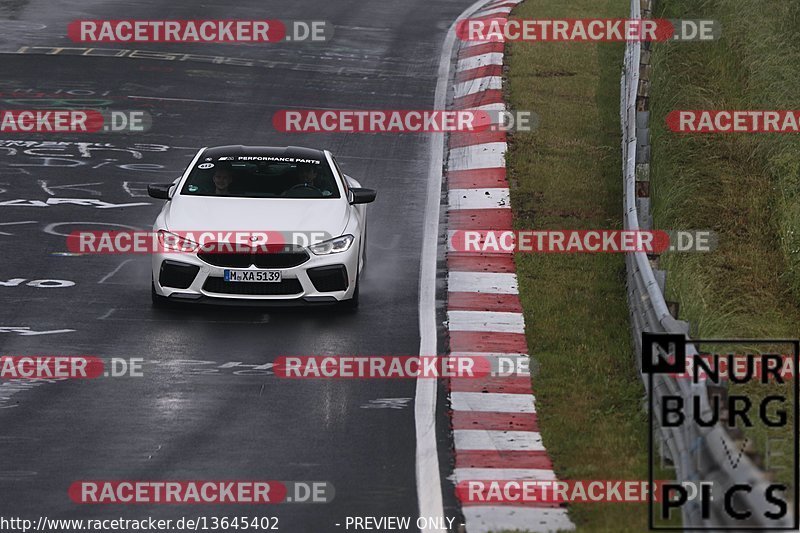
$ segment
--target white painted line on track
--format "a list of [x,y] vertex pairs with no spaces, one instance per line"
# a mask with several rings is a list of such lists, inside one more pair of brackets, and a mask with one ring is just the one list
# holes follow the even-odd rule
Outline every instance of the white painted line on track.
[[495,111],[506,111],[506,107],[504,103],[492,103],[490,104],[486,104],[474,107],[467,108],[464,110],[474,111],[472,110]]
[[[436,283],[437,279],[437,256],[442,180],[442,163],[445,152],[445,137],[443,133],[430,134],[430,155],[420,263],[419,304],[420,355],[437,355]],[[416,446],[416,476],[419,517],[444,517],[444,510],[436,430],[437,380],[417,378],[414,403]],[[470,16],[485,4],[485,0],[478,0],[459,15],[449,28],[441,51],[439,63],[433,109],[446,109],[450,75],[451,60],[456,42],[455,29],[458,21]],[[443,528],[428,530],[437,533],[446,533]]]
[[505,154],[507,150],[507,142],[490,142],[460,147],[452,148],[450,153],[448,169],[452,171],[457,170],[470,170],[486,168],[497,168],[501,167],[505,168]]
[[514,312],[500,312],[455,310],[448,312],[449,331],[484,331],[491,332],[524,333],[524,319],[522,313]]
[[492,52],[462,59],[457,62],[456,71],[464,71],[488,65],[503,65],[503,53]]
[[539,432],[524,431],[478,430],[454,430],[455,449],[460,451],[471,450],[529,451],[545,451]]
[[454,411],[528,413],[532,414],[536,412],[535,407],[535,400],[532,394],[528,393],[494,393],[472,392],[451,392],[451,406]]
[[450,357],[485,357],[489,358],[496,357],[502,357],[506,358],[511,357],[528,357],[528,354],[518,353],[510,353],[488,352],[454,352],[450,354]]
[[505,7],[490,9],[485,11],[481,11],[477,12],[474,16],[475,18],[488,16],[495,15],[499,14],[506,15],[512,11],[514,7],[508,6],[510,7]]
[[488,90],[498,90],[502,89],[502,78],[498,76],[485,76],[456,84],[454,87],[454,97],[458,98],[469,95]]
[[469,209],[492,209],[505,208],[510,209],[510,193],[508,188],[477,188],[473,189],[450,189],[448,201],[450,210]]
[[0,333],[13,333],[22,336],[33,336],[73,332],[77,331],[73,329],[44,330],[43,331],[33,330],[27,326],[0,326]]
[[558,508],[509,506],[464,505],[463,510],[469,533],[485,533],[524,528],[525,530],[540,533],[553,533],[561,531],[573,531],[575,527],[568,517],[567,510]]
[[483,40],[468,40],[470,41],[465,41],[461,43],[461,48],[470,48],[476,46],[487,44],[491,43],[493,41]]
[[[520,357],[529,358],[528,354],[508,353],[492,353],[470,352],[459,352],[457,353],[451,353],[448,357],[455,358],[461,357],[484,358],[488,359],[495,358],[503,358],[506,360],[513,358]],[[530,371],[522,371],[522,369],[515,368],[514,372],[514,376],[531,376]]]
[[[461,506],[469,533],[523,529],[537,532],[571,530],[575,528],[564,509],[548,507],[486,506],[463,502]],[[493,65],[503,65],[503,54],[498,52],[480,53],[486,50],[499,50],[498,46],[490,45],[482,49],[470,49],[476,55],[458,60],[456,66],[459,82],[453,86],[454,98],[462,100],[457,105],[497,99],[495,95],[502,89],[502,78],[496,75],[498,68],[481,68]],[[456,455],[465,450],[483,452],[546,452],[539,432],[468,429],[460,429],[453,432]],[[492,393],[450,391],[449,398],[454,413],[499,413],[512,413],[530,417],[535,416],[535,399],[532,394]],[[452,332],[479,332],[483,334],[524,333],[524,319],[521,313],[452,310],[448,314],[448,329]],[[447,171],[468,171],[505,168],[506,143],[498,142],[451,148],[448,157]],[[517,279],[515,273],[448,272],[448,292],[502,294],[518,294]],[[508,188],[468,188],[448,190],[448,210],[510,208],[510,196]],[[501,479],[556,479],[555,472],[546,469],[502,468],[456,468],[450,478],[456,482],[472,479],[492,480]],[[491,0],[471,16],[506,18],[517,2],[513,0]],[[430,203],[432,192],[438,197],[442,181],[434,156],[442,149],[436,143],[438,139],[433,143],[431,176],[437,179],[429,181],[429,200],[426,223],[433,212],[439,214]],[[513,355],[527,357],[527,354],[509,354],[464,352],[451,354],[451,357],[475,356],[496,357]],[[506,111],[506,106],[501,101],[470,107],[474,110]],[[461,42],[461,50],[487,44],[483,42]],[[426,237],[434,238],[432,224],[426,227]],[[428,303],[433,309],[433,295],[429,293]],[[485,98],[488,90],[493,92],[493,98]],[[435,253],[435,246],[431,244],[430,250]]]
[[[464,252],[465,243],[463,243],[463,237],[467,231],[471,232],[476,231],[493,231],[498,238],[501,239],[501,235],[506,231],[511,231],[509,230],[504,230],[473,227],[475,228],[467,228],[456,230],[447,230],[447,252]],[[498,249],[495,250],[494,245],[488,246],[486,251],[497,254],[512,254],[513,250],[501,247],[502,239],[498,245]],[[454,238],[458,235],[460,235],[459,240],[460,238],[463,244],[456,245],[458,241]],[[465,253],[473,253],[479,250],[470,251]]]
[[448,288],[449,292],[471,292],[495,294],[518,294],[518,286],[516,273],[475,272],[464,272],[452,271],[448,273]]
[[[17,222],[6,222],[0,223],[0,226],[21,225],[24,224],[34,224],[39,222],[37,221],[19,221]],[[0,235],[13,236],[13,234],[5,232],[0,231]]]
[[555,471],[544,469],[509,468],[455,468],[453,477],[456,483],[467,480],[556,480]]
[[103,284],[109,279],[121,270],[123,266],[134,260],[132,259],[127,259],[122,262],[115,268],[109,273],[102,278],[96,283]]

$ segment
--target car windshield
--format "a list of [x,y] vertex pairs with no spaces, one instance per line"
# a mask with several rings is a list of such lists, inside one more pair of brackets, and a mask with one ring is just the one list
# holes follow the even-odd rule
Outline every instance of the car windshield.
[[225,156],[214,159],[199,161],[192,170],[181,191],[181,195],[200,196],[219,196],[251,198],[340,198],[339,190],[327,161],[289,157],[265,156]]

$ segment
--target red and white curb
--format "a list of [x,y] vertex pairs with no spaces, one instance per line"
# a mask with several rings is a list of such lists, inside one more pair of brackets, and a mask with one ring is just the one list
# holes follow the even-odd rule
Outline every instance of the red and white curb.
[[[454,481],[482,480],[557,479],[538,430],[535,402],[529,375],[512,377],[458,378],[450,380],[451,419],[455,446]],[[451,357],[472,356],[494,357],[527,355],[525,327],[512,254],[462,253],[449,249],[447,255],[448,285],[448,323]],[[455,133],[450,136],[446,178],[448,191],[448,234],[461,230],[513,230],[505,162],[507,146],[505,132]],[[502,89],[503,43],[464,42],[459,49],[454,80],[453,110],[505,110]],[[548,503],[478,504],[461,501],[468,533],[518,529],[536,532],[551,532],[575,529],[565,509]],[[475,12],[470,18],[506,17],[520,0],[494,0]]]

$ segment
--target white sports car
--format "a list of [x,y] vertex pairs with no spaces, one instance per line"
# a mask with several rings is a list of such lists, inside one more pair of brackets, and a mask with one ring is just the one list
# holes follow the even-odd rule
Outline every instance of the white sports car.
[[[183,175],[172,183],[149,185],[148,191],[151,197],[167,200],[153,226],[160,244],[152,257],[152,298],[155,305],[178,301],[247,304],[338,303],[352,308],[358,305],[359,277],[366,260],[366,204],[375,200],[376,191],[362,188],[356,180],[343,174],[330,152],[298,147],[276,148],[272,147],[222,146],[200,149]],[[265,239],[255,244],[239,242],[243,234],[252,242]]]

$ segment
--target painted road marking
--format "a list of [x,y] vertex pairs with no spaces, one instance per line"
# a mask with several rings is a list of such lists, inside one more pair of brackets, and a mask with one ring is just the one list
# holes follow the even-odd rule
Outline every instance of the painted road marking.
[[494,393],[470,392],[451,392],[451,405],[453,410],[495,412],[506,412],[535,413],[535,399],[530,393],[522,394]]
[[475,189],[451,189],[449,199],[449,206],[451,210],[474,209],[489,209],[506,208],[510,209],[510,193],[508,188],[477,188]]
[[492,531],[513,530],[523,529],[529,531],[553,533],[566,530],[572,530],[576,527],[570,520],[565,509],[537,507],[525,507],[517,506],[511,507],[478,505],[476,506],[465,506],[463,510],[469,533],[488,533]]
[[454,439],[456,450],[489,450],[512,451],[545,451],[539,432],[523,431],[472,430],[454,430]]
[[473,169],[505,167],[505,153],[507,150],[507,143],[503,142],[496,142],[455,148],[451,148],[448,169],[452,171]]
[[448,311],[448,326],[451,331],[480,331],[503,332],[524,333],[524,319],[522,313],[508,312],[469,311],[459,310],[457,311]]
[[74,329],[63,329],[53,330],[37,331],[33,330],[29,327],[13,326],[0,326],[0,333],[15,333],[21,336],[32,336],[63,333],[74,332]]
[[522,480],[526,479],[537,480],[553,480],[557,479],[553,470],[543,469],[515,468],[455,468],[453,477],[456,483],[468,480]]
[[[451,422],[453,429],[456,467],[452,478],[457,482],[472,479],[556,479],[550,460],[541,439],[529,371],[511,376],[474,379],[454,379],[450,381]],[[451,357],[526,357],[527,343],[514,263],[510,253],[461,253],[454,251],[448,238],[448,323]],[[456,230],[507,230],[512,228],[509,191],[505,168],[506,137],[492,132],[456,135],[449,136],[448,177],[448,237]],[[460,47],[454,84],[453,109],[506,111],[502,90],[503,43],[467,42]],[[548,504],[484,506],[461,501],[467,532],[476,533],[504,530],[551,532],[575,529],[565,510]],[[506,17],[517,1],[499,0],[485,4],[473,17]]]
[[479,17],[485,17],[493,15],[499,15],[497,14],[508,15],[512,11],[513,7],[500,7],[498,8],[491,9],[484,11],[479,12],[474,16]]
[[[420,355],[438,355],[438,339],[436,305],[438,242],[442,182],[442,161],[445,145],[443,132],[430,135],[429,164],[420,266],[419,303]],[[444,516],[444,512],[436,427],[437,411],[437,382],[429,379],[417,379],[415,396],[416,474],[419,516]],[[468,17],[485,5],[485,0],[478,0],[459,15],[449,28],[440,55],[434,101],[434,109],[446,109],[452,55],[456,44],[456,27],[459,21]],[[445,533],[444,528],[433,529],[431,533]]]
[[450,272],[448,275],[448,290],[452,292],[469,292],[503,294],[518,294],[518,287],[516,274],[510,273],[478,272]]
[[457,98],[491,89],[497,90],[502,89],[502,78],[498,76],[486,76],[459,83],[454,86],[454,96]]
[[483,66],[492,64],[501,65],[503,64],[503,53],[488,53],[461,59],[457,62],[456,71],[462,71],[469,70]]

